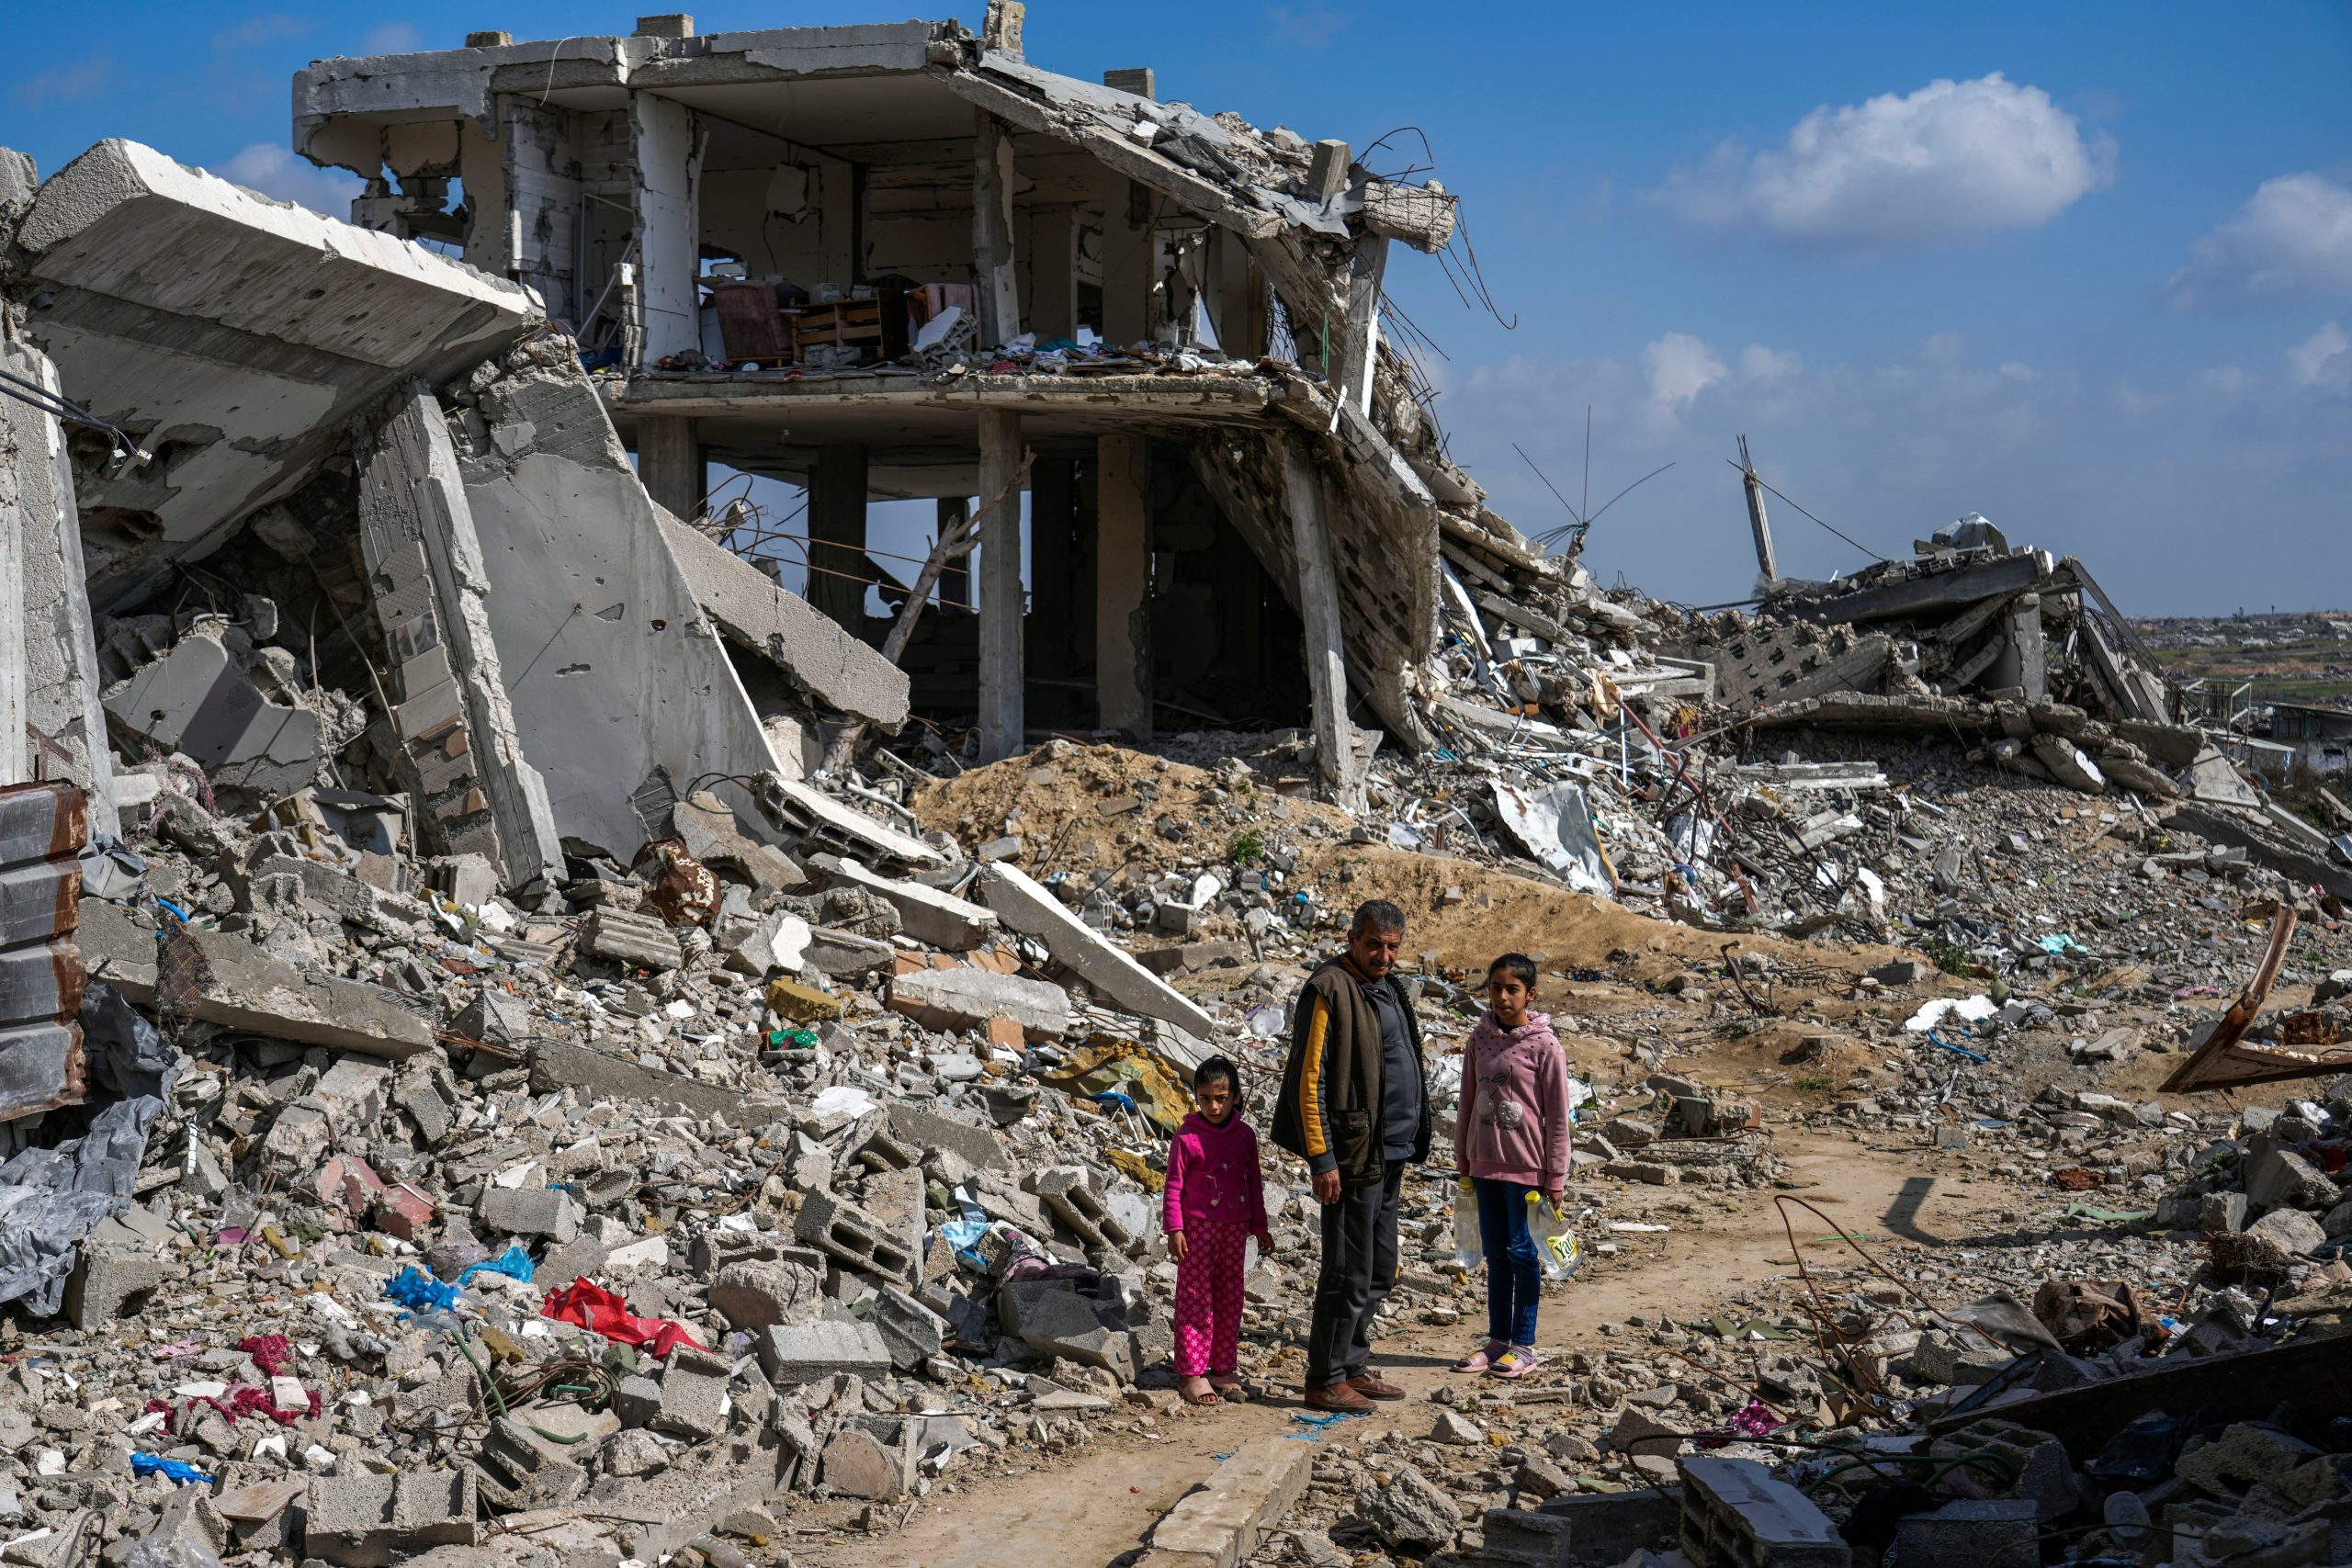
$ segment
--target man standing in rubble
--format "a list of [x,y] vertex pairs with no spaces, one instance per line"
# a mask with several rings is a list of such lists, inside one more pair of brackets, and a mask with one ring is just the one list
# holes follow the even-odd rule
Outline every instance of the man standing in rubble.
[[1393,970],[1404,939],[1405,916],[1395,903],[1374,899],[1357,908],[1344,953],[1324,963],[1306,982],[1295,1012],[1293,1040],[1272,1130],[1276,1144],[1307,1161],[1321,1215],[1321,1256],[1307,1349],[1306,1404],[1316,1410],[1363,1414],[1374,1400],[1401,1399],[1405,1392],[1371,1371],[1369,1340],[1373,1322],[1394,1284],[1399,1263],[1398,1203],[1404,1167],[1429,1156],[1430,1130],[1419,1033],[1409,998]]

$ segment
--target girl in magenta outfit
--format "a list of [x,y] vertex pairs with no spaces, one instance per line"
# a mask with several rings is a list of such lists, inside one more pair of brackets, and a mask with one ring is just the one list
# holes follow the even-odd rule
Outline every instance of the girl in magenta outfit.
[[1264,1207],[1256,1134],[1238,1111],[1238,1071],[1228,1059],[1213,1055],[1195,1070],[1194,1090],[1197,1111],[1186,1118],[1170,1145],[1163,1204],[1163,1225],[1179,1267],[1174,1309],[1175,1365],[1182,1396],[1195,1406],[1215,1404],[1226,1391],[1238,1390],[1238,1342],[1243,1302],[1245,1241],[1254,1235],[1262,1255],[1273,1250]]
[[1521,1377],[1539,1363],[1534,1342],[1542,1281],[1541,1259],[1528,1224],[1531,1200],[1539,1194],[1558,1211],[1569,1166],[1569,1097],[1566,1055],[1545,1015],[1532,1011],[1536,971],[1532,959],[1513,953],[1495,960],[1488,974],[1489,1006],[1464,1047],[1463,1081],[1454,1134],[1457,1164],[1475,1189],[1488,1279],[1489,1337],[1481,1348],[1454,1365],[1456,1371]]

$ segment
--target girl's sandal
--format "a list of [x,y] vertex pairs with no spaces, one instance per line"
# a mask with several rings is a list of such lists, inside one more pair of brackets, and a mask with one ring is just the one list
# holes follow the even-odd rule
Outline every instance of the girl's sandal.
[[1180,1383],[1179,1391],[1180,1396],[1188,1404],[1198,1407],[1215,1406],[1221,1403],[1220,1396],[1214,1387],[1203,1380],[1186,1379],[1186,1382],[1200,1382],[1202,1385],[1197,1392]]
[[1477,1351],[1455,1363],[1451,1370],[1457,1373],[1475,1374],[1487,1372],[1497,1360],[1496,1341],[1489,1341]]
[[1533,1348],[1514,1346],[1495,1360],[1487,1370],[1487,1375],[1509,1379],[1522,1378],[1544,1363]]

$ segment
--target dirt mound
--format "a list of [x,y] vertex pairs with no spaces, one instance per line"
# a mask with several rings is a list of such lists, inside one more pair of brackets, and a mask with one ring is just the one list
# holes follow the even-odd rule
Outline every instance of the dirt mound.
[[1547,969],[1562,973],[1604,970],[1620,979],[1645,985],[1720,960],[1724,946],[1768,955],[1800,985],[1810,976],[1826,989],[1841,989],[1856,974],[1905,953],[1894,948],[1811,944],[1766,935],[1695,929],[1481,862],[1373,843],[1350,843],[1354,819],[1340,808],[1267,790],[1237,763],[1214,772],[1113,746],[1055,742],[923,789],[911,804],[921,822],[974,846],[1011,833],[1023,840],[1014,860],[1030,874],[1113,873],[1114,889],[1160,872],[1210,868],[1233,881],[1281,867],[1280,896],[1306,895],[1326,909],[1345,910],[1374,897],[1396,901],[1408,916],[1408,954],[1435,953],[1449,967],[1481,968],[1498,953],[1516,950],[1542,955]]

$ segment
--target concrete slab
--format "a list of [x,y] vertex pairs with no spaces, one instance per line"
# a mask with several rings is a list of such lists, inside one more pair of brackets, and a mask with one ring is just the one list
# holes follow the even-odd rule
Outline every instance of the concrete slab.
[[881,876],[856,859],[820,853],[810,863],[831,875],[881,896],[899,910],[904,933],[927,945],[955,951],[967,951],[982,946],[995,936],[999,922],[993,910],[922,884]]
[[1150,974],[1132,957],[1090,929],[1050,891],[1014,866],[1001,863],[987,867],[979,879],[982,897],[1008,927],[1042,941],[1056,960],[1088,982],[1102,997],[1130,1011],[1162,1020],[1203,1039],[1215,1035],[1215,1026],[1204,1011]]
[[402,1058],[435,1047],[434,1026],[383,988],[321,974],[301,972],[267,955],[242,936],[175,924],[168,932],[159,967],[158,989],[179,1014],[263,1036],[388,1058]]
[[662,528],[697,602],[733,643],[773,663],[818,702],[896,731],[907,716],[910,688],[907,674],[792,592],[701,533],[662,511]]
[[[767,819],[737,779],[773,773],[776,763],[752,705],[656,521],[654,509],[569,344],[549,343],[515,354],[502,378],[481,390],[459,444],[466,496],[480,537],[489,582],[488,611],[521,746],[547,782],[556,829],[628,862],[649,839],[649,815],[666,837],[671,804],[700,780],[752,830]],[[659,797],[659,813],[639,810],[649,785]]]
[[[55,361],[68,397],[137,434],[158,460],[83,478],[80,495],[93,603],[110,609],[164,574],[169,558],[204,554],[255,508],[290,493],[339,443],[346,422],[412,377],[437,382],[518,339],[542,318],[529,291],[386,234],[368,231],[258,195],[129,141],[96,144],[45,182],[17,229],[30,335]],[[94,525],[94,512],[125,521]]]
[[1283,1517],[1303,1494],[1311,1472],[1314,1450],[1276,1435],[1250,1439],[1218,1466],[1201,1488],[1184,1496],[1154,1529],[1139,1568],[1238,1568],[1253,1561],[1260,1538]]

